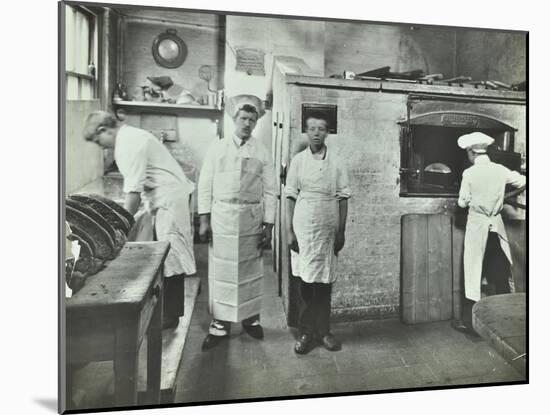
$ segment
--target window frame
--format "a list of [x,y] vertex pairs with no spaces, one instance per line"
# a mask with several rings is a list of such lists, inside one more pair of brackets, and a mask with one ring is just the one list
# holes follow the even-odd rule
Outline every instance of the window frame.
[[[74,13],[80,13],[87,20],[88,24],[87,55],[86,61],[88,62],[86,73],[78,71],[74,66],[68,70],[67,65],[67,59],[65,59],[65,68],[66,98],[68,101],[79,100],[93,100],[98,99],[98,89],[97,62],[99,58],[99,35],[98,30],[99,22],[98,15],[86,7],[79,5],[66,4],[65,7],[71,8]],[[69,83],[71,79],[76,79],[78,84],[76,94],[69,96],[70,92]],[[90,82],[90,97],[83,98],[83,94],[84,82]],[[69,45],[65,37],[65,56],[68,54]],[[94,70],[90,74],[90,65],[94,64]]]

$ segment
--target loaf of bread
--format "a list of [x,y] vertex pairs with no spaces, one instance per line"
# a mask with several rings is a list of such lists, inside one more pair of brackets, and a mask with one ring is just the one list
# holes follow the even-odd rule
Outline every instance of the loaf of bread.
[[77,240],[80,246],[80,252],[78,260],[67,271],[67,281],[74,294],[83,287],[87,278],[96,273],[103,267],[106,260],[114,259],[127,240],[127,235],[134,223],[134,219],[132,215],[114,201],[97,194],[72,194],[66,201],[66,220],[69,222],[72,232],[68,239]]
[[75,269],[71,274],[71,278],[67,282],[72,291],[73,295],[77,293],[84,285],[88,275],[85,274]]
[[81,250],[83,248],[89,252],[89,256],[95,257],[98,249],[97,245],[92,236],[84,229],[79,225],[75,223],[70,225],[72,233],[69,239],[79,241],[81,246]]
[[[101,195],[97,194],[86,194],[78,196],[86,196],[101,202],[108,206],[121,216],[125,218],[128,223],[130,229],[134,223],[134,219],[133,215],[129,212],[122,206],[114,201]],[[72,195],[75,196],[77,195]]]
[[69,240],[73,240],[77,241],[80,247],[80,251],[79,256],[86,256],[91,257],[95,256],[95,252],[88,242],[85,241],[81,236],[74,233],[72,233],[68,238]]
[[97,249],[96,245],[91,236],[91,235],[77,225],[73,225],[71,234],[68,236],[68,240],[77,241],[80,247],[78,258],[75,263],[74,258],[68,265],[66,262],[66,282],[73,292],[73,294],[80,290],[84,285],[86,278],[98,272],[103,266],[105,261],[95,257],[95,253]]
[[66,199],[66,205],[83,213],[88,216],[107,231],[112,239],[116,242],[117,234],[114,227],[108,222],[104,216],[99,213],[92,207],[78,200],[74,200],[70,199]]
[[88,256],[80,256],[76,262],[75,261],[74,270],[83,273],[86,277],[93,275],[101,270],[104,266],[104,261],[94,257]]
[[94,209],[110,223],[112,227],[121,231],[127,235],[131,227],[131,226],[126,217],[119,213],[111,207],[98,199],[82,194],[71,194],[67,200],[76,201],[86,205]]
[[70,206],[66,206],[66,219],[69,223],[72,229],[78,228],[81,234],[88,234],[86,241],[92,240],[96,245],[95,256],[100,259],[114,259],[118,251],[115,246],[115,242],[106,229],[80,210],[75,209]]

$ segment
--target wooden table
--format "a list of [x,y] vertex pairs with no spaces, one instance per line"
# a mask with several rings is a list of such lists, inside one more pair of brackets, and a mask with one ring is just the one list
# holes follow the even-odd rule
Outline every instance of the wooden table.
[[[114,360],[115,406],[137,405],[138,352],[143,339],[147,334],[147,403],[156,404],[160,403],[160,389],[162,345],[163,274],[162,268],[169,246],[169,242],[129,242],[122,249],[117,258],[107,264],[106,268],[88,279],[84,287],[71,298],[66,299],[66,347],[67,365],[85,362]],[[67,383],[70,389],[71,383],[69,377]]]

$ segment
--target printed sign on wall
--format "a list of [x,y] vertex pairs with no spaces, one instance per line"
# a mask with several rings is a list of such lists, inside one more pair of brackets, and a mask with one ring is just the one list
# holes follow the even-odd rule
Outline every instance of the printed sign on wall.
[[249,75],[256,75],[265,76],[264,60],[265,54],[263,51],[257,49],[249,48],[244,48],[240,49],[237,49],[236,54],[237,61],[236,70],[245,72]]

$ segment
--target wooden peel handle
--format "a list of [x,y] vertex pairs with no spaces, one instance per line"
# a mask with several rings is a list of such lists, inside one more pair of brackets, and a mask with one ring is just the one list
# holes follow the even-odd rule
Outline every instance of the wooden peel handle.
[[513,198],[521,193],[526,190],[526,185],[525,185],[505,194],[504,197],[504,203],[508,204],[515,207],[523,209],[526,209],[526,205],[510,200],[509,199]]

